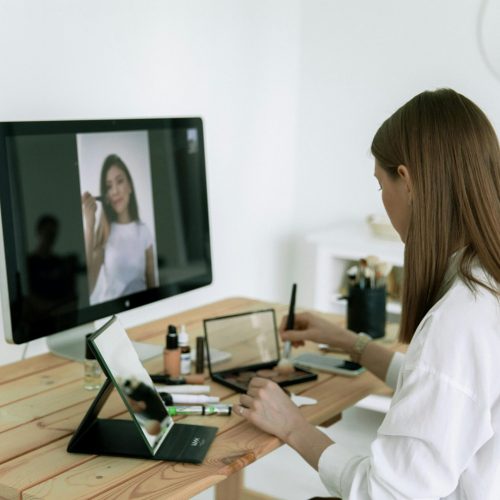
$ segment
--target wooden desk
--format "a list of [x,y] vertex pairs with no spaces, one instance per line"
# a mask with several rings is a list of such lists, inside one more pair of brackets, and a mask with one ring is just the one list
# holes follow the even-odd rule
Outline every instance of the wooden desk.
[[[83,364],[46,354],[23,361],[0,367],[0,498],[61,499],[91,498],[96,499],[155,498],[182,499],[189,498],[211,486],[217,485],[217,498],[237,498],[237,493],[228,492],[241,484],[241,476],[237,472],[282,444],[278,439],[260,431],[237,416],[187,417],[185,423],[209,424],[219,427],[218,434],[202,465],[73,454],[66,453],[67,443],[97,393],[83,389]],[[311,423],[318,424],[326,423],[365,396],[385,386],[373,376],[367,373],[353,379],[321,373],[316,381],[294,386],[292,391],[318,399],[319,404],[300,409]],[[243,298],[231,298],[128,330],[133,339],[163,344],[167,324],[186,324],[191,340],[202,333],[202,319],[216,316],[275,306],[279,320],[286,312],[287,307]],[[99,415],[104,418],[126,418],[125,409],[118,395],[114,392]],[[240,396],[229,389],[213,383],[212,393],[229,403],[237,401]],[[162,358],[157,358],[145,364],[150,373],[162,371]]]

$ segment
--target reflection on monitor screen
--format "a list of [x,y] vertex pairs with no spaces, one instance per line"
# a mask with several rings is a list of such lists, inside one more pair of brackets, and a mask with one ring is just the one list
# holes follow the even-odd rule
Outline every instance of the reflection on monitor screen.
[[83,354],[85,332],[93,331],[92,321],[210,284],[212,277],[202,120],[198,118],[103,120],[93,121],[0,123],[0,235],[0,298],[4,331],[8,341],[19,343],[84,326],[79,337]]
[[174,422],[169,415],[148,373],[140,361],[136,352],[126,332],[117,319],[113,317],[90,341],[103,367],[113,382],[130,412],[151,452],[155,454],[158,449],[172,427]]

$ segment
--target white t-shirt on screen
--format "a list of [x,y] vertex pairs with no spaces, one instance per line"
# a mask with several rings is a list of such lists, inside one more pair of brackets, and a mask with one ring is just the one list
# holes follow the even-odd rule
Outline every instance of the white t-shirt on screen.
[[146,289],[146,250],[153,246],[153,237],[146,225],[138,220],[127,224],[112,223],[109,237],[106,243],[104,253],[104,261],[100,269],[94,290],[90,297],[90,303],[95,304],[110,300]]

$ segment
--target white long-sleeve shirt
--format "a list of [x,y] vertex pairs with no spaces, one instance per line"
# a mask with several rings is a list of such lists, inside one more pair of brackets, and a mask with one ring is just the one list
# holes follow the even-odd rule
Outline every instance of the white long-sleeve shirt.
[[[385,380],[390,384],[397,378],[396,390],[389,410],[372,445],[370,456],[361,456],[338,444],[331,445],[322,453],[319,463],[320,477],[330,493],[346,500],[380,499],[384,500],[399,499],[500,500],[500,301],[480,286],[475,294],[457,277],[448,290],[422,320],[410,344],[406,355],[394,354]],[[484,280],[482,271],[476,268],[474,274]]]

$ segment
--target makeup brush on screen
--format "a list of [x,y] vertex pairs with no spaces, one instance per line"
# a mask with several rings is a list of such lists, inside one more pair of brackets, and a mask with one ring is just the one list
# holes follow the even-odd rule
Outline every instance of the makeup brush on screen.
[[[283,349],[283,355],[278,364],[276,368],[279,373],[292,373],[295,369],[293,364],[290,359],[291,349],[292,346],[291,341],[285,341]],[[294,328],[295,312],[295,302],[297,285],[293,283],[291,297],[287,319],[286,330],[291,330]]]

